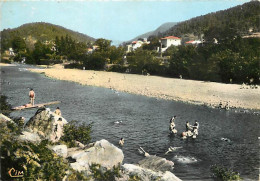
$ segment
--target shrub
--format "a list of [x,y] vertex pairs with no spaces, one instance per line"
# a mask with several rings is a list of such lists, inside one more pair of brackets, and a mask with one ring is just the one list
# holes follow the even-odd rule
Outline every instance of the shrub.
[[210,167],[212,168],[210,168],[213,173],[213,177],[214,177],[221,180],[225,181],[240,180],[241,180],[241,179],[238,172],[235,172],[230,169],[228,169],[222,166],[214,165],[212,166]]
[[63,133],[65,134],[61,137],[61,141],[63,141],[70,147],[76,146],[75,144],[75,140],[80,142],[84,144],[86,144],[90,142],[91,138],[91,133],[92,123],[90,124],[83,123],[79,124],[79,122],[74,120],[64,126]]
[[108,170],[102,167],[100,166],[102,165],[96,164],[92,164],[90,167],[90,169],[93,174],[94,179],[98,181],[105,181],[103,180],[115,181],[116,176],[117,177],[120,177],[120,166],[119,164],[116,168],[114,165],[113,169]]

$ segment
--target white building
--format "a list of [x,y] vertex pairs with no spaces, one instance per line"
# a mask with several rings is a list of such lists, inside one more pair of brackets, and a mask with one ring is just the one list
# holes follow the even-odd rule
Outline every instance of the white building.
[[173,36],[169,36],[167,37],[161,38],[161,52],[167,51],[166,50],[166,49],[173,45],[173,46],[177,46],[181,45],[181,38]]
[[185,42],[186,45],[197,45],[202,43],[202,41],[198,40],[193,40]]
[[131,44],[127,45],[127,52],[130,52],[135,50],[140,47],[144,44],[149,44],[150,42],[146,40],[148,39],[144,39],[144,41],[139,40],[135,41],[134,40]]

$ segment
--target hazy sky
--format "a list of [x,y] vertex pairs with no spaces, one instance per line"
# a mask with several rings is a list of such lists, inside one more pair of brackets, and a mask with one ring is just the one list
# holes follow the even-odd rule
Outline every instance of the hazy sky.
[[129,40],[141,34],[154,30],[164,23],[169,22],[180,22],[194,17],[221,10],[227,9],[234,6],[243,4],[250,0],[185,0],[147,1],[140,0],[108,1],[94,1],[96,0],[88,1],[7,1],[3,2],[0,0],[1,12],[1,30],[8,28],[15,28],[25,23],[38,22],[46,22],[62,26],[66,28],[86,34],[94,38],[104,38],[116,41],[120,40],[123,41]]

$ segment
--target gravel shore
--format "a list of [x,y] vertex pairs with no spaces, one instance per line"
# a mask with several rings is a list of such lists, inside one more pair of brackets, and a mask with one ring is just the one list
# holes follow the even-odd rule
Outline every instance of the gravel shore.
[[31,69],[32,72],[43,73],[47,76],[55,79],[71,81],[86,85],[102,87],[108,88],[124,92],[169,100],[173,100],[186,102],[194,104],[205,105],[212,107],[218,107],[221,102],[224,107],[228,102],[229,108],[239,108],[260,110],[260,87],[256,88],[250,88],[250,86],[234,84],[228,84],[180,79],[159,77],[160,76],[147,76],[131,74],[126,74],[111,72],[73,69],[64,69],[60,66],[55,66],[48,69]]

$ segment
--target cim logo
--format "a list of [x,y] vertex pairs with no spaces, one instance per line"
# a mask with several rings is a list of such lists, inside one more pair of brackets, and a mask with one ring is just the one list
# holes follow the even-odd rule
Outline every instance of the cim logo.
[[23,171],[16,170],[13,168],[11,168],[8,172],[11,178],[12,177],[23,177],[24,175]]

